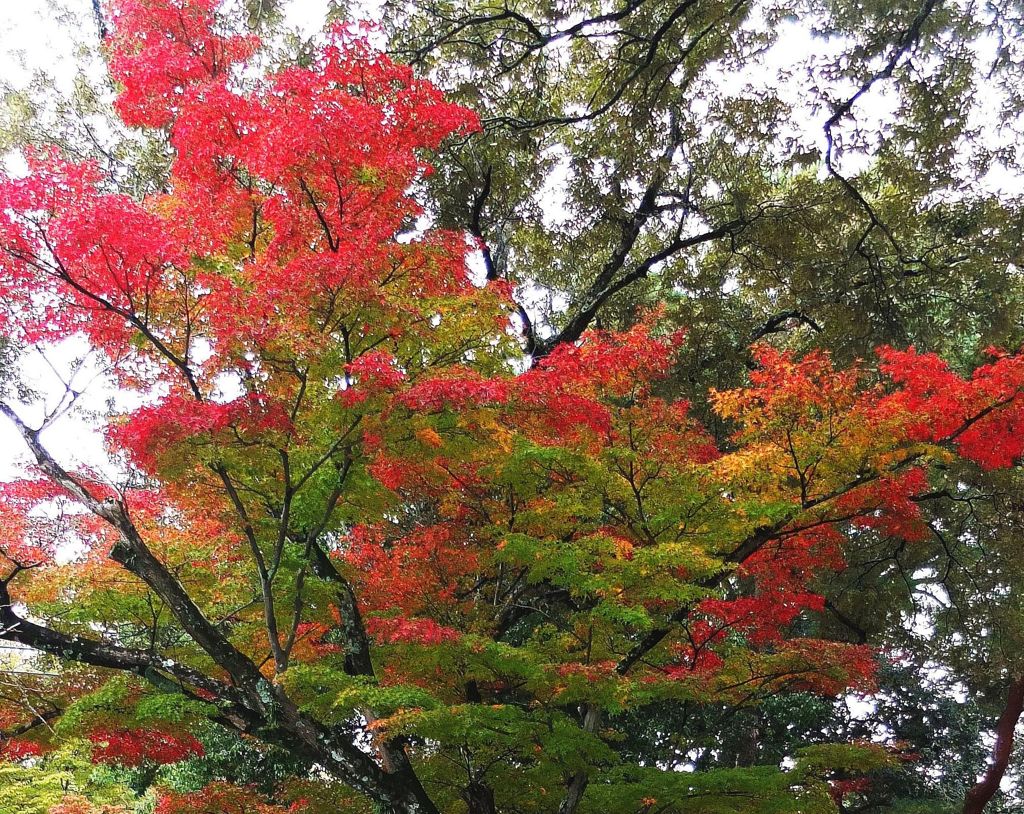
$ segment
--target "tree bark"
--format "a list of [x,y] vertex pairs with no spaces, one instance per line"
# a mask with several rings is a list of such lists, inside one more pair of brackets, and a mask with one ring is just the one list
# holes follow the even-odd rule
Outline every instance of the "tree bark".
[[1011,683],[1006,703],[997,722],[995,731],[996,739],[989,766],[979,781],[967,792],[962,814],[983,814],[985,807],[992,799],[997,791],[1008,766],[1012,752],[1015,728],[1024,710],[1024,676]]
[[482,782],[474,780],[463,790],[462,797],[467,806],[468,814],[495,814],[495,804],[493,790]]

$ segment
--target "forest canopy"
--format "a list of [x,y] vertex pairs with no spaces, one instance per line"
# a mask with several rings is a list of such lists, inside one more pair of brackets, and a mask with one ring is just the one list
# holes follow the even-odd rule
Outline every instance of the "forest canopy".
[[5,814],[669,814],[1014,812],[1023,804],[1018,725],[1024,709],[1024,483],[1024,289],[1020,269],[1024,3],[693,0],[406,2],[320,8],[274,0],[92,0],[66,7],[81,47],[71,89],[43,74],[4,89],[0,132],[0,413],[18,447],[0,495],[0,813]]

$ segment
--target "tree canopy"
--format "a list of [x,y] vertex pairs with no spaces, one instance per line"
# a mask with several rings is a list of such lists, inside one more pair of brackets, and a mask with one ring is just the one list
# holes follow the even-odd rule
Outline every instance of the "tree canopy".
[[[1024,708],[1020,471],[1024,442],[1020,201],[1006,189],[1017,177],[1022,12],[1016,4],[682,1],[385,4],[379,26],[360,26],[332,4],[323,33],[307,39],[287,32],[278,2],[118,0],[97,10],[107,90],[83,75],[74,101],[56,104],[53,89],[8,93],[2,139],[22,163],[0,176],[0,412],[19,435],[31,464],[0,488],[0,773],[16,814],[443,813],[1012,811],[1014,730]],[[92,372],[113,395],[99,416],[107,459],[82,466],[50,430],[81,409],[82,375]],[[33,391],[24,365],[61,347],[77,349],[56,393]],[[810,49],[779,64],[779,47]]]

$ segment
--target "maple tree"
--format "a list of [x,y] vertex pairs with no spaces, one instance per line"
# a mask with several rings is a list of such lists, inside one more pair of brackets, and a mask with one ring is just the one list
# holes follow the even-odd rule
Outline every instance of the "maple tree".
[[[1006,471],[1024,454],[1024,356],[998,350],[970,375],[959,375],[936,355],[885,347],[876,360],[843,366],[821,351],[798,355],[758,343],[746,385],[709,392],[706,406],[731,432],[717,440],[667,384],[687,338],[656,308],[622,331],[599,330],[582,317],[542,346],[513,329],[514,290],[500,279],[476,279],[470,258],[482,246],[472,232],[431,228],[414,193],[431,175],[428,152],[480,128],[475,115],[373,48],[360,30],[338,24],[308,63],[260,72],[260,40],[217,19],[214,0],[122,0],[112,5],[111,70],[121,89],[115,106],[125,125],[163,129],[174,152],[167,189],[136,199],[114,189],[97,167],[47,150],[29,154],[28,172],[0,183],[0,272],[5,340],[28,348],[83,335],[119,389],[139,402],[109,415],[104,434],[114,470],[101,472],[66,467],[45,436],[67,405],[32,423],[12,390],[0,407],[35,459],[32,474],[4,486],[0,637],[55,665],[0,707],[11,771],[37,773],[68,760],[118,768],[155,792],[155,811],[389,811],[832,811],[896,758],[872,744],[815,744],[779,764],[681,773],[621,757],[616,719],[663,702],[747,707],[788,692],[833,697],[874,686],[876,653],[868,646],[808,632],[825,607],[823,584],[873,534],[918,546],[930,533],[921,508],[936,465]],[[289,767],[271,788],[209,776],[198,790],[173,773],[213,758],[207,745],[226,733]],[[128,810],[123,783],[103,798],[47,801],[48,812]]]

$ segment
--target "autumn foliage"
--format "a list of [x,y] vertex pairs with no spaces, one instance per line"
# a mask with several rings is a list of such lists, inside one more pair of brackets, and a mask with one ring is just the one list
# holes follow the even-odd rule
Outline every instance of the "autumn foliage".
[[[984,468],[1007,467],[1024,453],[1024,358],[1004,352],[966,378],[932,355],[888,348],[854,369],[836,369],[826,353],[795,356],[759,345],[747,387],[708,395],[728,435],[717,440],[665,383],[685,334],[665,329],[657,310],[626,332],[589,331],[522,371],[511,288],[475,279],[469,260],[477,245],[466,233],[432,228],[415,186],[431,169],[427,153],[480,127],[474,115],[372,48],[358,30],[336,25],[309,64],[259,71],[260,42],[218,21],[213,0],[118,0],[109,48],[125,124],[166,129],[174,157],[168,190],[139,201],[111,190],[98,169],[47,151],[29,156],[29,174],[0,180],[0,277],[4,336],[25,346],[84,336],[120,390],[138,395],[138,407],[110,415],[103,431],[120,481],[61,467],[62,454],[10,407],[38,467],[26,480],[3,485],[1,637],[45,653],[61,668],[41,692],[62,708],[84,703],[120,673],[134,681],[118,726],[89,735],[95,761],[132,766],[199,760],[203,727],[221,727],[305,761],[308,774],[388,810],[651,811],[648,799],[729,792],[727,780],[633,779],[616,754],[615,715],[662,702],[752,704],[769,694],[800,691],[832,696],[873,687],[873,651],[822,633],[822,579],[845,568],[847,548],[868,534],[919,542],[925,533],[917,498],[929,490],[930,467],[955,456]],[[251,790],[218,785],[203,793],[163,790],[156,812],[306,811],[305,805],[266,803]],[[758,793],[765,806],[829,799],[829,769],[816,765],[773,774]],[[4,747],[8,761],[34,755],[20,740]]]

